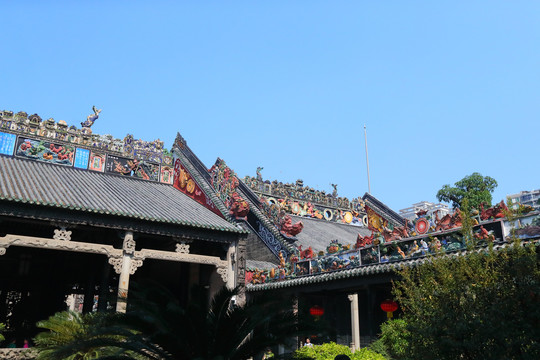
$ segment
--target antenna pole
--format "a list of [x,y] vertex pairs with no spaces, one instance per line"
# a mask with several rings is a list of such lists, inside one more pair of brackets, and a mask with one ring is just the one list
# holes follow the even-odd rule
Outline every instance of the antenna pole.
[[367,140],[367,134],[366,125],[364,125],[365,144],[366,154],[367,173],[368,181],[368,193],[370,193],[371,195],[370,182],[369,163],[368,151]]

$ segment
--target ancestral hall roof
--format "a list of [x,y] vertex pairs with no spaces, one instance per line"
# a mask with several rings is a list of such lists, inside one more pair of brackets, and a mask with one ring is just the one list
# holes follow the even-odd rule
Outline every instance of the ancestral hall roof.
[[169,185],[150,181],[142,181],[128,177],[105,174],[21,159],[0,155],[0,200],[40,205],[114,216],[119,216],[148,221],[240,233],[244,231],[227,221]]
[[358,234],[365,236],[370,235],[371,231],[366,227],[355,226],[347,224],[327,221],[322,219],[317,219],[292,215],[293,222],[302,221],[304,225],[303,231],[296,235],[297,240],[296,245],[301,245],[305,251],[310,245],[315,253],[326,250],[331,240],[338,240],[342,245],[350,244],[354,245],[357,239]]

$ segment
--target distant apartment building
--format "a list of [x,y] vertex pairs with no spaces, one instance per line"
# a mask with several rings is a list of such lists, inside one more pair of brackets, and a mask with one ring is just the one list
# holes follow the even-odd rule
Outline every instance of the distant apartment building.
[[420,211],[427,211],[426,216],[435,216],[432,214],[436,211],[439,211],[439,217],[442,217],[447,214],[451,211],[447,205],[440,203],[436,204],[429,202],[425,201],[421,201],[421,202],[413,204],[412,206],[404,209],[399,210],[401,216],[411,221],[415,220],[417,218],[416,213]]
[[531,206],[537,209],[540,208],[539,199],[540,201],[540,189],[535,190],[527,191],[522,191],[518,194],[508,195],[507,196],[511,201],[512,204],[516,204],[514,207],[517,207],[517,203],[518,204],[527,205]]

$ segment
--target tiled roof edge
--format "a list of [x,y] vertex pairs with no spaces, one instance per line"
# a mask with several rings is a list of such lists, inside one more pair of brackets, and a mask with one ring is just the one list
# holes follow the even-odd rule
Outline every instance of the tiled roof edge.
[[[4,201],[35,205],[45,207],[49,207],[79,211],[87,213],[95,213],[103,215],[108,215],[143,220],[154,223],[160,223],[173,224],[191,227],[235,233],[247,233],[247,231],[240,228],[224,228],[219,226],[196,223],[189,221],[176,221],[155,219],[145,216],[137,215],[133,216],[123,213],[101,209],[86,208],[70,205],[66,205],[50,202],[39,201],[23,199],[23,198],[8,197],[0,195],[0,201]],[[232,227],[235,225],[231,224]]]

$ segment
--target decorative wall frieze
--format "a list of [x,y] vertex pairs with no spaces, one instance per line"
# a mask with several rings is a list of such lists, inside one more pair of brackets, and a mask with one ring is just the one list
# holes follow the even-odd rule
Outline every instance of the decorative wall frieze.
[[123,250],[117,249],[110,245],[89,243],[52,239],[9,234],[3,237],[0,237],[0,247],[5,249],[11,246],[18,246],[67,251],[100,254],[108,256],[121,256]]
[[277,256],[282,252],[288,253],[288,249],[282,244],[262,222],[257,220],[258,230],[257,232],[259,236],[273,253]]
[[227,261],[223,260],[216,256],[199,255],[195,254],[189,254],[174,252],[158,250],[147,249],[143,249],[140,251],[136,251],[133,258],[148,259],[153,259],[171,261],[187,262],[192,263],[205,264],[217,266],[226,266]]
[[93,113],[87,117],[87,121],[81,122],[82,129],[75,126],[69,126],[65,121],[61,120],[56,123],[53,118],[43,121],[39,115],[35,114],[29,116],[24,112],[14,113],[10,111],[0,111],[0,132],[17,136],[18,140],[10,147],[10,151],[2,153],[9,155],[13,155],[31,160],[79,168],[93,171],[106,172],[148,180],[172,184],[173,160],[172,154],[165,148],[162,140],[146,141],[135,139],[128,133],[124,139],[119,139],[107,134],[103,135],[92,133],[91,126],[99,117],[101,110],[93,107]]
[[227,268],[228,264],[226,260],[222,260],[216,256],[212,256],[148,249],[142,249],[139,251],[135,251],[135,242],[132,235],[127,234],[124,243],[123,249],[116,249],[111,245],[87,243],[81,242],[33,237],[7,234],[5,237],[0,237],[0,256],[5,254],[8,247],[13,246],[17,246],[88,253],[98,254],[107,256],[109,264],[113,266],[117,274],[121,274],[124,257],[128,256],[130,261],[129,272],[132,276],[138,268],[142,266],[145,259],[152,259],[203,264],[216,266],[218,272],[224,281],[227,282]]

